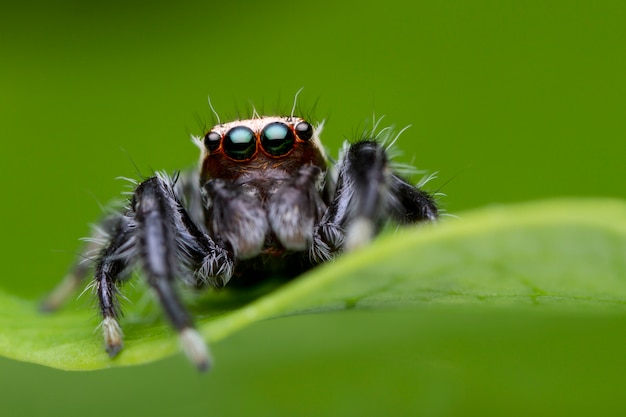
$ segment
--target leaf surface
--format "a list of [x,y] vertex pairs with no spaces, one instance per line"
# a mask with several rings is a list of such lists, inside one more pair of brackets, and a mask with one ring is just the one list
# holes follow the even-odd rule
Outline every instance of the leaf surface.
[[[214,343],[245,327],[261,320],[289,315],[316,313],[346,309],[367,309],[374,310],[435,304],[469,309],[514,308],[522,318],[529,308],[544,311],[555,309],[580,312],[613,309],[625,310],[626,304],[626,202],[606,199],[561,199],[505,206],[492,206],[461,214],[458,219],[446,219],[437,224],[406,228],[387,232],[366,248],[341,257],[257,298],[255,292],[228,290],[194,299],[192,305],[198,329],[209,343]],[[0,290],[0,355],[68,370],[87,370],[149,362],[174,354],[178,349],[176,338],[165,322],[138,307],[140,303],[126,306],[127,315],[122,324],[125,335],[125,347],[120,356],[111,361],[104,352],[100,335],[94,332],[95,323],[94,311],[81,302],[72,303],[57,314],[43,315],[37,311],[37,301],[23,300]],[[367,346],[354,346],[356,352]]]

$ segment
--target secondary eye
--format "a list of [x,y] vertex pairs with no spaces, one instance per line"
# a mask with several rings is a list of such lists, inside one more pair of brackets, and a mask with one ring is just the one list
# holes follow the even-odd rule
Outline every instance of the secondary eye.
[[295,126],[295,130],[298,137],[302,140],[307,141],[311,139],[313,135],[313,129],[312,125],[306,122],[300,122]]
[[210,151],[214,151],[215,150],[219,147],[221,139],[221,135],[217,132],[211,131],[205,135],[204,140],[205,147]]
[[243,126],[239,126],[233,128],[226,133],[223,146],[225,153],[230,157],[236,160],[244,160],[250,158],[256,152],[256,143],[254,133],[248,128]]
[[287,125],[279,122],[275,122],[267,125],[263,130],[261,134],[261,144],[267,153],[273,156],[279,156],[287,154],[292,150],[295,139],[293,132]]

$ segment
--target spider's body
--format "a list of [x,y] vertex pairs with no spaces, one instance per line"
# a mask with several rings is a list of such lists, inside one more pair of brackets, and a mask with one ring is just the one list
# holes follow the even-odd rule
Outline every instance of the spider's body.
[[304,251],[311,245],[314,220],[319,220],[329,200],[323,197],[327,170],[326,158],[317,134],[310,124],[297,117],[266,117],[257,119],[241,120],[216,126],[205,136],[201,144],[201,165],[200,178],[208,204],[203,205],[206,228],[212,236],[223,236],[229,243],[238,259],[249,259],[261,253],[279,255],[288,251]]
[[[106,218],[84,253],[97,253],[94,271],[94,286],[103,320],[103,329],[106,348],[112,357],[122,348],[122,335],[119,325],[118,284],[129,277],[134,265],[139,264],[149,284],[155,291],[169,320],[179,333],[184,350],[199,369],[208,368],[210,361],[206,346],[194,328],[192,319],[174,289],[176,279],[197,287],[222,287],[232,280],[258,279],[268,274],[296,275],[345,251],[368,243],[388,218],[400,224],[435,219],[439,213],[430,195],[411,185],[391,169],[387,148],[372,136],[345,146],[336,165],[329,164],[319,139],[321,126],[315,128],[302,118],[290,117],[262,117],[219,124],[194,142],[201,148],[200,172],[177,175],[174,179],[160,173],[138,184],[126,211]],[[52,310],[89,273],[89,266],[79,262],[59,288],[46,300],[45,307]]]

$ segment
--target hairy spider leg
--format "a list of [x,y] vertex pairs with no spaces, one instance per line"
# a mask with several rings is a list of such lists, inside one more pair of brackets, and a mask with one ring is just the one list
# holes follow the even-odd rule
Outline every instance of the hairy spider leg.
[[221,276],[221,281],[227,281],[232,271],[232,259],[227,250],[218,246],[193,223],[175,195],[171,183],[159,174],[141,183],[135,191],[130,210],[125,217],[129,220],[118,229],[103,252],[95,270],[96,291],[103,319],[103,329],[106,349],[110,356],[115,356],[122,348],[122,334],[117,320],[119,316],[116,285],[122,272],[128,269],[135,258],[139,259],[148,283],[155,291],[167,317],[178,333],[185,353],[200,370],[209,369],[211,362],[210,355],[205,343],[195,329],[190,315],[182,303],[174,288],[175,279],[186,274],[179,264],[189,265],[206,280],[209,276]]
[[439,216],[439,211],[433,197],[428,193],[408,183],[402,178],[394,174],[391,179],[390,190],[391,196],[393,197],[390,214],[395,221],[401,224],[406,224],[424,221],[435,221]]
[[123,337],[118,321],[120,313],[117,284],[127,278],[130,267],[131,253],[134,249],[135,241],[133,234],[134,230],[127,217],[121,217],[117,228],[112,233],[109,242],[103,249],[94,271],[94,286],[99,302],[102,319],[102,329],[107,353],[112,357],[119,353],[123,345]]
[[317,248],[314,248],[314,256],[327,257],[322,249],[325,245],[332,253],[339,250],[350,251],[367,244],[379,231],[386,218],[390,217],[401,223],[409,223],[425,220],[434,220],[437,216],[437,208],[429,194],[410,185],[391,170],[386,150],[376,140],[363,140],[347,146],[339,161],[337,184],[334,197],[320,223],[316,225],[315,232]]

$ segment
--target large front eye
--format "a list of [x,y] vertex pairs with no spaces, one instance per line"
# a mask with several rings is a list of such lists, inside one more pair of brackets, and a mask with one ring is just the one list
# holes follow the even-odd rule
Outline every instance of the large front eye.
[[246,127],[242,126],[237,126],[228,131],[224,137],[224,142],[223,147],[226,154],[233,159],[238,160],[245,160],[253,156],[256,150],[256,143],[253,131]]
[[219,147],[221,139],[221,135],[217,132],[211,131],[205,135],[204,140],[205,147],[210,151],[214,151]]
[[281,156],[287,154],[292,150],[295,139],[293,132],[287,125],[279,122],[275,122],[267,125],[263,130],[261,134],[261,144],[264,150],[269,154],[273,156]]

